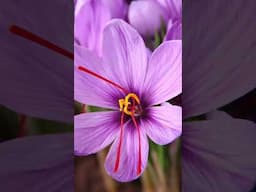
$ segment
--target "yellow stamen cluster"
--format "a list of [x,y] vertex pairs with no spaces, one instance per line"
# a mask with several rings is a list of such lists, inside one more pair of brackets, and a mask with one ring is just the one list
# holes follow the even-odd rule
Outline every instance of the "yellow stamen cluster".
[[137,95],[133,93],[129,93],[124,99],[119,99],[119,101],[120,111],[121,111],[128,115],[134,115],[134,111],[129,111],[128,107],[129,107],[130,104],[131,106],[131,102],[129,100],[133,99],[137,104],[140,104],[140,101]]

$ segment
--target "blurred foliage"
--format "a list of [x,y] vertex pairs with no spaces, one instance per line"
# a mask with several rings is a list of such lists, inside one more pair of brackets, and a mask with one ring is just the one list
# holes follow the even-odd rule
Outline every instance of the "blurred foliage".
[[19,127],[19,119],[18,114],[2,106],[0,106],[0,140],[7,140],[16,137],[18,133]]
[[59,122],[47,120],[36,118],[29,118],[28,126],[30,135],[31,134],[49,134],[58,133],[73,132],[73,124],[70,124]]
[[256,122],[256,89],[254,89],[242,97],[241,97],[234,101],[218,109],[228,113],[235,118],[247,119],[252,121]]
[[154,143],[153,141],[149,140],[150,149],[149,154],[149,163],[153,164],[152,163],[152,151],[155,151],[157,154],[159,158],[159,162],[162,169],[165,170],[169,170],[170,166],[170,158],[168,153],[169,147],[169,145],[161,146]]
[[[26,120],[25,127],[26,131],[26,135],[48,134],[57,133],[73,132],[73,125],[74,124],[70,123],[71,124],[54,121],[42,119],[31,117],[25,116]],[[18,137],[19,136],[20,128],[21,127],[20,123],[21,114],[19,114],[5,107],[1,106],[0,107],[0,141],[3,140],[7,140]]]

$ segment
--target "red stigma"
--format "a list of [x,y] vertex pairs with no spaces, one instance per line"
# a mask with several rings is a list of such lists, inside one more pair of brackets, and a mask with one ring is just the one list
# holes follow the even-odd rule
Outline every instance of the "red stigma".
[[9,31],[16,35],[20,36],[24,38],[34,42],[53,51],[62,55],[73,60],[74,58],[74,57],[73,53],[66,50],[46,40],[39,36],[32,33],[25,29],[15,25],[11,25],[13,26],[10,26]]
[[[11,25],[13,26],[10,26],[9,31],[16,35],[20,36],[31,41],[49,49],[55,52],[73,60],[74,60],[74,54],[52,43],[33,33],[25,29],[15,25]],[[123,91],[124,93],[128,93],[128,91],[123,88],[119,85],[108,79],[85,68],[85,67],[80,66],[77,68],[83,71],[109,83]]]
[[84,72],[86,72],[86,73],[96,77],[97,78],[102,80],[116,87],[125,93],[128,93],[128,91],[119,85],[108,79],[88,69],[82,66],[78,66],[78,69]]
[[138,157],[139,155],[137,170],[137,175],[138,175],[140,174],[142,170],[141,168],[142,164],[141,153],[141,140],[140,133],[140,129],[138,125],[134,116],[133,114],[132,117],[131,115],[134,124],[138,132],[139,147],[139,152]]
[[122,112],[121,119],[121,127],[120,134],[120,138],[118,146],[116,159],[115,163],[114,172],[118,172],[117,171],[119,167],[121,153],[121,149],[123,140],[123,132],[124,116],[124,112]]

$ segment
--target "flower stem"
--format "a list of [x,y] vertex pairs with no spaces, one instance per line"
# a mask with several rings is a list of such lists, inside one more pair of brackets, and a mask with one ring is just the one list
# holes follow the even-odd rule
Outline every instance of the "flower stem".
[[163,170],[160,164],[159,159],[157,155],[156,151],[152,151],[152,157],[153,163],[156,173],[158,177],[159,183],[158,182],[157,192],[167,192],[167,184],[164,171]]
[[180,140],[178,139],[177,139],[170,145],[170,149],[171,165],[171,171],[170,173],[171,177],[170,184],[171,186],[170,191],[175,192],[180,192],[180,176],[181,178],[180,169],[179,156],[179,152],[178,154]]
[[150,176],[149,168],[150,167],[146,168],[143,174],[141,179],[142,183],[142,186],[143,192],[154,192],[153,184],[152,182],[152,178]]
[[104,167],[104,164],[107,153],[107,150],[105,149],[97,153],[97,157],[100,167],[101,173],[104,183],[105,187],[107,192],[117,192],[117,188],[116,184],[113,179],[109,176],[107,174]]
[[157,153],[159,161],[160,164],[162,169],[164,170],[166,166],[165,165],[165,151],[164,146],[157,145]]

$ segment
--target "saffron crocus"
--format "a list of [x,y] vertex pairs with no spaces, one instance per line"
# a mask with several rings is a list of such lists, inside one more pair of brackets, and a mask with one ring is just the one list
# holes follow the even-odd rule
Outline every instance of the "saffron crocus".
[[110,109],[109,111],[88,113],[80,114],[75,116],[75,128],[74,132],[75,142],[75,151],[76,155],[89,155],[97,152],[109,145],[113,142],[106,159],[105,166],[107,173],[117,180],[124,182],[136,179],[141,175],[147,164],[149,147],[148,141],[148,137],[154,142],[161,145],[169,144],[181,134],[181,107],[172,105],[165,102],[181,93],[181,41],[166,41],[154,51],[149,59],[146,48],[142,39],[136,30],[122,20],[114,19],[106,27],[103,34],[103,57],[101,59],[93,55],[81,46],[75,45],[75,99],[81,103]]
[[160,30],[162,25],[169,23],[167,31],[168,35],[164,40],[172,40],[181,39],[181,20],[182,0],[148,0],[150,1],[144,0],[139,0],[137,1],[133,1],[130,5],[128,13],[128,18],[130,23],[144,36],[151,36]]
[[[215,113],[206,119],[208,120],[183,123],[184,129],[182,139],[182,184],[184,192],[213,191],[230,191],[235,192],[250,191],[255,184],[256,172],[256,161],[255,148],[256,142],[255,138],[256,132],[256,125],[254,122],[242,119],[236,119],[223,112],[212,112]],[[213,188],[209,190],[211,185]]]
[[98,56],[102,56],[102,39],[103,29],[106,24],[110,19],[115,18],[120,18],[125,19],[127,14],[128,4],[123,0],[114,0],[116,1],[108,0],[79,0],[75,2],[75,16],[74,27],[75,43],[76,43],[87,48],[91,51],[95,52]]
[[168,19],[167,30],[164,40],[174,40],[181,39],[182,37],[182,0],[157,0],[158,3],[163,7],[165,14]]
[[154,0],[157,1],[164,9],[165,13],[169,19],[176,20],[181,20],[182,14],[182,0]]
[[128,18],[130,24],[135,27],[138,32],[144,36],[152,36],[160,29],[162,24],[167,21],[167,16],[164,10],[158,2],[150,0],[151,1],[145,0],[140,0],[138,1],[133,1],[130,5],[129,7]]
[[74,171],[73,146],[73,134],[55,134],[53,135],[30,136],[23,138],[14,139],[0,143],[0,153],[5,155],[0,156],[0,169],[1,191],[25,191],[29,192],[50,191],[48,192],[57,191],[62,191],[69,192],[74,190],[74,180],[73,175]]
[[[183,17],[186,22],[186,38],[182,41],[187,45],[183,47],[183,74],[186,74],[183,79],[183,91],[182,95],[183,117],[185,119],[190,118],[211,112],[235,100],[256,88],[254,64],[256,48],[254,44],[256,30],[255,26],[250,24],[249,20],[255,17],[255,3],[252,1],[245,4],[239,1],[232,5],[228,2],[224,1],[210,1],[194,2],[190,1],[185,4]],[[234,192],[249,191],[255,183],[255,177],[256,159],[254,146],[256,145],[255,134],[256,127],[255,123],[244,120],[231,118],[229,115],[215,115],[214,118],[198,121],[187,122],[183,124],[182,145],[182,184],[184,192],[213,191],[230,191]],[[229,23],[233,21],[238,12],[240,13],[239,21],[234,26]],[[221,22],[213,23],[207,21],[212,20],[217,21],[226,18]],[[246,25],[247,30],[243,30],[242,35],[239,29],[243,29]],[[204,15],[199,21],[200,15]],[[243,5],[244,9],[240,10]],[[192,48],[196,45],[196,49]]]
[[108,9],[101,0],[78,0],[75,5],[75,11],[74,32],[74,36],[75,42],[79,45],[83,46],[94,52],[98,55],[100,56],[102,51],[102,35],[103,29],[105,25],[111,18],[110,12]]
[[[72,24],[73,15],[70,11],[70,7],[72,6],[72,2],[52,1],[51,0],[39,1],[27,0],[26,3],[19,3],[16,1],[3,1],[4,6],[0,6],[0,22],[0,34],[2,41],[0,48],[0,85],[1,89],[0,100],[0,104],[19,113],[34,117],[64,122],[73,122],[73,61],[62,55],[58,54],[47,48],[41,46],[19,36],[15,35],[9,30],[11,25],[17,25],[71,52],[72,56],[73,45],[72,47],[73,40],[72,36],[73,32],[73,22]],[[55,9],[63,10],[66,14],[60,12]]]

